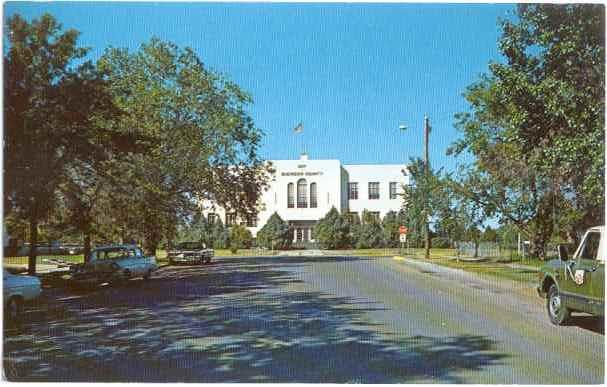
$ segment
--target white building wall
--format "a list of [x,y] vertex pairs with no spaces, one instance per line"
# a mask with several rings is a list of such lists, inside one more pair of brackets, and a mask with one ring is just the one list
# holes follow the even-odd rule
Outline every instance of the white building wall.
[[[382,219],[388,211],[398,211],[402,205],[402,201],[403,185],[407,185],[409,182],[408,176],[404,175],[403,171],[406,171],[406,165],[402,164],[384,164],[380,165],[343,165],[349,183],[355,182],[358,183],[358,199],[354,200],[347,200],[347,212],[357,212],[361,217],[364,210],[379,212]],[[379,199],[369,199],[369,182],[379,182]],[[390,199],[389,192],[390,182],[397,182],[397,195],[395,199]],[[347,187],[345,194],[347,199]]]
[[[325,216],[333,206],[342,212],[357,212],[361,217],[363,210],[379,212],[381,217],[391,210],[397,211],[401,208],[402,196],[398,195],[396,199],[389,199],[389,182],[397,182],[397,193],[402,193],[402,185],[409,181],[402,171],[406,169],[406,164],[357,165],[341,165],[340,160],[310,160],[304,155],[298,160],[271,160],[274,171],[267,191],[263,192],[258,205],[259,210],[257,220],[257,226],[248,228],[254,235],[264,226],[271,215],[276,211],[283,220],[303,224],[309,234],[310,222],[315,222]],[[308,208],[297,208],[297,184],[300,179],[306,179]],[[208,201],[202,203],[203,212],[205,216],[212,212],[218,215],[225,224],[226,220],[226,210]],[[368,182],[380,182],[380,198],[376,200],[369,200],[368,195]],[[348,200],[348,182],[358,182],[359,196],[358,200]],[[311,183],[317,183],[317,208],[310,208],[310,195],[309,188]],[[294,184],[294,208],[288,208],[288,200],[287,187],[290,182]],[[237,223],[244,221],[240,216]]]
[[[315,221],[323,217],[333,206],[340,210],[342,193],[341,186],[341,169],[339,160],[311,160],[302,159],[298,160],[273,160],[272,165],[275,171],[269,190],[263,193],[261,200],[262,208],[259,214],[257,227],[251,229],[254,235],[264,225],[269,217],[276,211],[283,220],[290,221]],[[308,208],[297,208],[297,184],[300,179],[306,179],[308,190],[307,194]],[[317,208],[310,208],[310,195],[309,188],[311,183],[317,183]],[[295,198],[295,208],[288,208],[287,185],[293,182]]]

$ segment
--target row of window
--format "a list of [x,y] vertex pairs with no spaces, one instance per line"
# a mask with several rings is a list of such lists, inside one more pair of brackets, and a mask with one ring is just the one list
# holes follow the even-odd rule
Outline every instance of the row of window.
[[[317,184],[312,182],[309,186],[309,204],[308,201],[308,185],[306,179],[300,179],[297,183],[297,208],[308,208],[308,203],[310,208],[318,208],[317,193]],[[289,183],[287,186],[287,208],[295,208],[295,188],[293,183]]]
[[[257,227],[257,218],[254,214],[246,217],[244,221],[241,222],[241,225],[248,227]],[[236,213],[226,213],[225,218],[225,226],[232,226],[237,224],[237,218]],[[209,226],[210,225],[214,224],[219,217],[216,213],[209,213],[207,217]]]
[[[376,200],[380,199],[380,182],[368,182],[368,200]],[[359,199],[358,182],[349,182],[348,185],[348,200],[355,200]],[[397,182],[389,182],[389,199],[397,199]]]

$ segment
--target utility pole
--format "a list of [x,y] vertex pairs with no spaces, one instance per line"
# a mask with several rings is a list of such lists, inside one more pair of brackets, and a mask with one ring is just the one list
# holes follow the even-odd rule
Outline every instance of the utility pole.
[[[430,194],[428,190],[428,183],[430,174],[429,171],[429,136],[430,128],[429,119],[426,113],[424,119],[424,138],[425,142],[424,161],[425,188],[424,199],[424,206],[423,210],[425,235],[425,258],[429,260],[430,254],[430,241],[429,218],[429,204]],[[402,124],[398,126],[402,132],[408,129],[407,125]]]
[[424,202],[424,211],[425,233],[425,259],[430,259],[430,244],[429,215],[429,207],[430,193],[428,189],[429,187],[429,152],[428,148],[429,142],[429,133],[430,129],[429,120],[427,113],[424,117],[424,130],[425,144],[424,167],[426,192],[426,196]]

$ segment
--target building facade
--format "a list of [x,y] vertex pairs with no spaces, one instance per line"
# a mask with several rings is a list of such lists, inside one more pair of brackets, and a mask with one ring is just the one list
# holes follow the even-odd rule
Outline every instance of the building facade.
[[390,211],[398,211],[402,205],[403,186],[409,183],[406,164],[342,165],[339,160],[311,160],[305,153],[297,160],[271,160],[274,171],[268,189],[261,195],[257,216],[241,216],[209,202],[202,203],[203,212],[212,223],[217,216],[228,226],[238,223],[247,226],[254,236],[265,224],[271,215],[275,212],[290,225],[294,242],[302,242],[313,241],[312,227],[334,207],[344,213],[356,213],[360,218],[364,209],[381,219]]

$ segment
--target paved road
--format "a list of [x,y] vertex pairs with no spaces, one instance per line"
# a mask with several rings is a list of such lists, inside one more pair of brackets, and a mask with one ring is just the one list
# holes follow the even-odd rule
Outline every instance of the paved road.
[[406,383],[601,383],[604,377],[604,336],[590,317],[579,317],[572,326],[554,327],[548,322],[542,303],[522,287],[512,290],[507,283],[488,282],[477,277],[431,266],[416,266],[386,258],[283,257],[279,258],[226,258],[206,267],[165,267],[150,281],[134,280],[119,288],[104,287],[87,293],[50,289],[22,326],[5,329],[4,354],[5,373],[10,380],[85,381],[303,382]]

